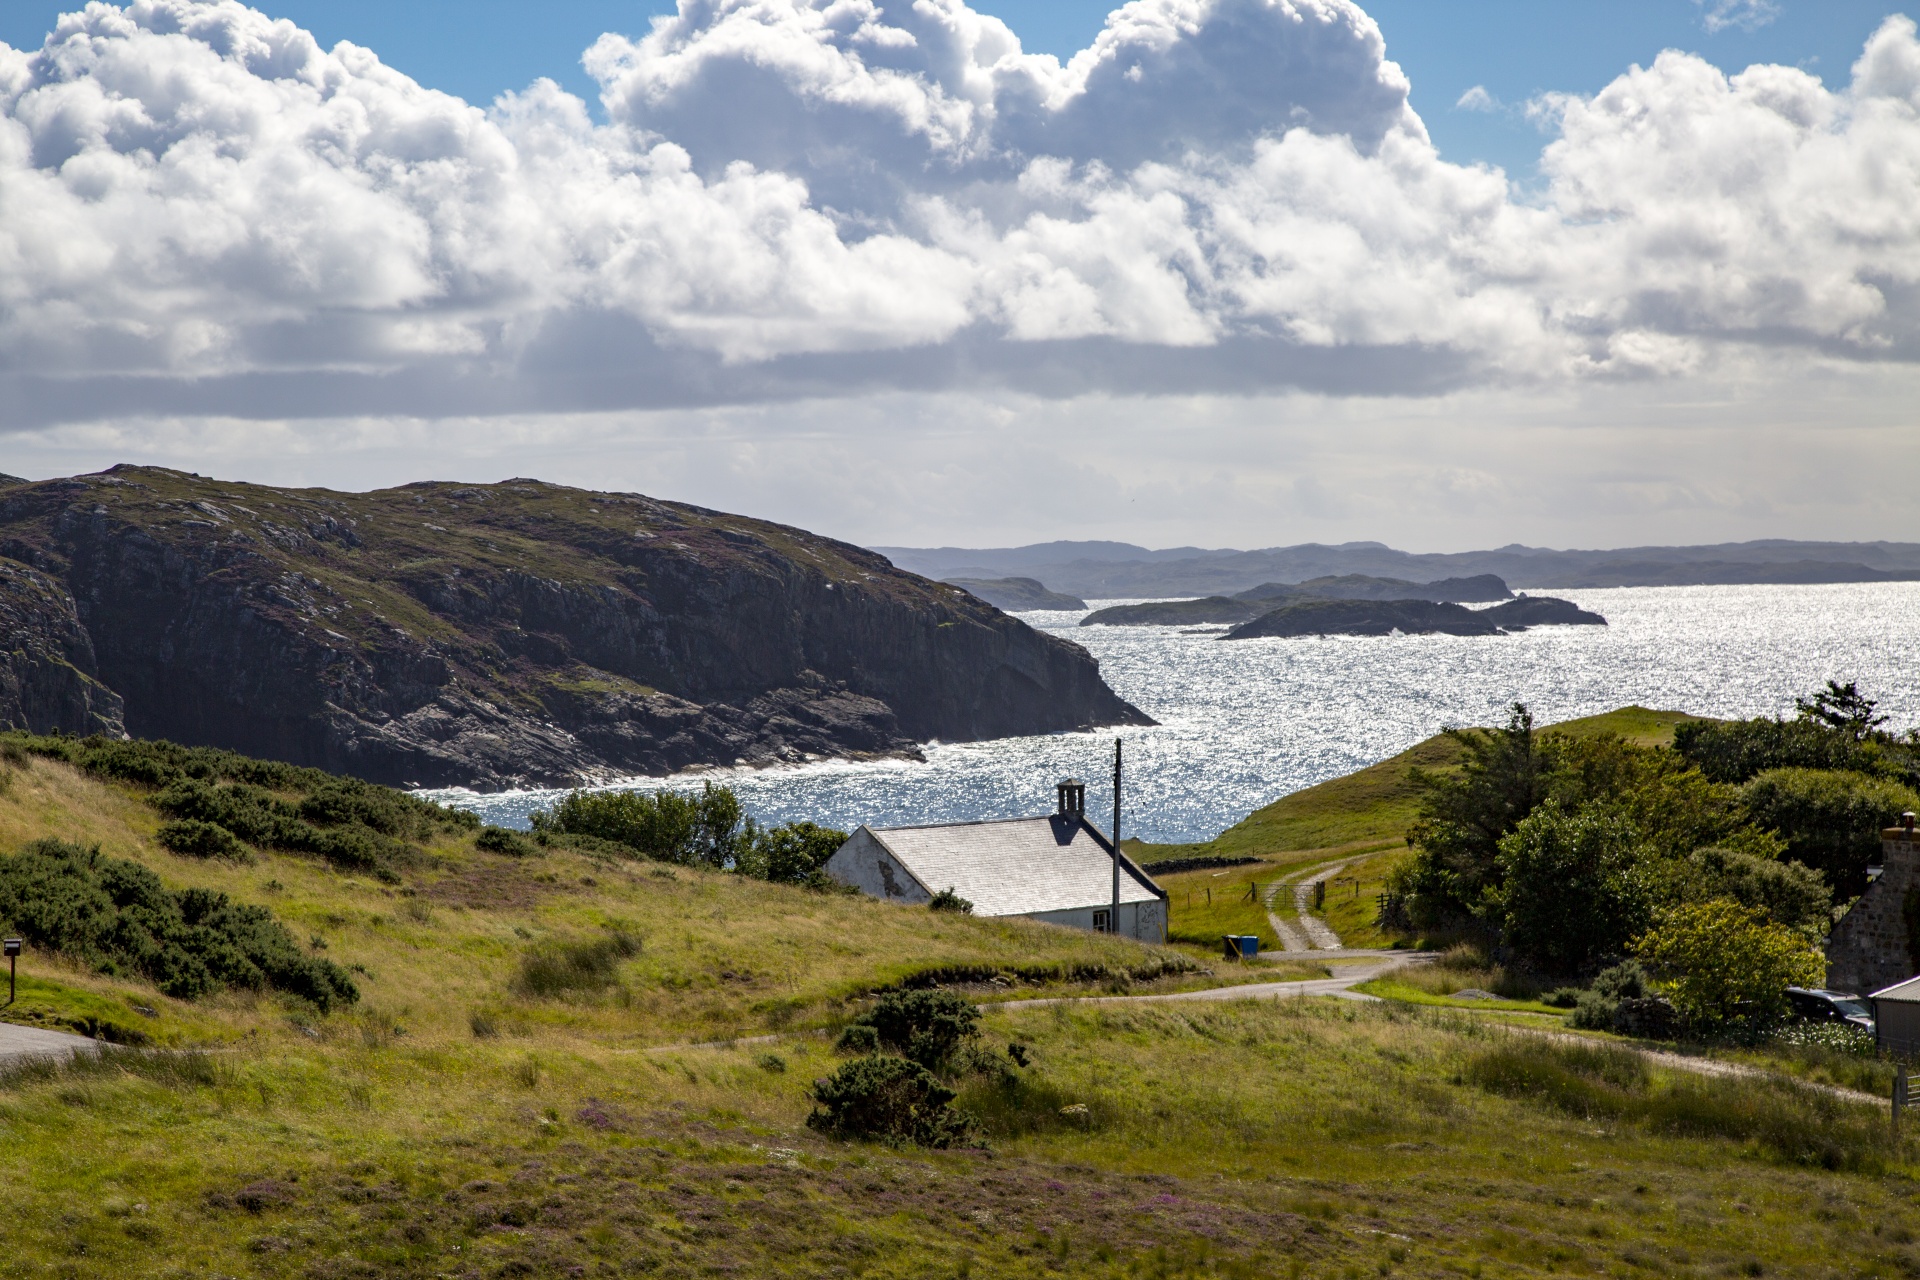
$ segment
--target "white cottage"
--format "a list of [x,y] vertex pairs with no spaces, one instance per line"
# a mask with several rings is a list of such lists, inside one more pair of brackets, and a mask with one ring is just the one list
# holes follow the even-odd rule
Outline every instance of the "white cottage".
[[1124,854],[1120,854],[1119,919],[1113,921],[1113,844],[1084,817],[1084,785],[1070,781],[1058,785],[1058,808],[1055,814],[1022,819],[883,829],[860,826],[824,866],[828,876],[878,898],[910,905],[927,903],[936,892],[949,889],[971,903],[979,916],[1020,916],[1049,923],[1122,935],[1157,944],[1166,941],[1167,894]]

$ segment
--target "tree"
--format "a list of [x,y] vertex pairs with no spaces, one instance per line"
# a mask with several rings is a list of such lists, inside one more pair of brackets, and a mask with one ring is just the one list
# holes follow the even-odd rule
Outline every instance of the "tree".
[[812,880],[846,841],[848,833],[806,821],[802,821],[760,830],[740,853],[736,869],[743,874],[778,883],[805,884]]
[[1506,941],[1525,962],[1561,975],[1589,972],[1599,961],[1620,955],[1630,940],[1647,928],[1654,892],[1636,829],[1615,807],[1596,805],[1571,813],[1550,799],[1526,818],[1498,845],[1502,886],[1497,891]]
[[708,782],[697,795],[664,790],[657,792],[570,792],[549,812],[536,812],[531,819],[534,830],[591,836],[622,844],[647,857],[666,862],[732,870],[744,849],[750,848],[759,832],[731,789]]
[[1859,693],[1856,681],[1849,681],[1844,686],[1830,679],[1825,689],[1816,693],[1811,700],[1796,698],[1796,710],[1800,719],[1813,721],[1846,733],[1855,741],[1865,741],[1876,735],[1875,731],[1889,719],[1886,715],[1874,716],[1877,702]]
[[1776,769],[1759,774],[1742,788],[1742,801],[1749,819],[1757,826],[1777,832],[1785,841],[1790,857],[1821,872],[1836,895],[1845,899],[1862,893],[1867,885],[1866,868],[1879,854],[1881,828],[1895,823],[1903,811],[1920,810],[1920,795],[1900,783],[1848,770]]
[[1826,882],[1818,872],[1797,861],[1781,861],[1752,852],[1714,846],[1696,850],[1685,859],[1666,865],[1661,894],[1672,902],[1702,903],[1721,897],[1763,912],[1772,922],[1817,937],[1829,919],[1831,897]]
[[1408,837],[1418,852],[1398,886],[1407,894],[1409,910],[1420,924],[1435,924],[1482,917],[1489,908],[1489,895],[1497,886],[1499,845],[1547,796],[1557,757],[1557,742],[1540,740],[1533,731],[1531,713],[1516,701],[1504,729],[1447,729],[1444,733],[1462,749],[1462,763],[1454,773],[1413,769],[1408,776],[1421,793],[1419,815]]
[[1670,1000],[1696,1030],[1753,1033],[1775,1023],[1787,1012],[1786,987],[1817,985],[1824,977],[1825,963],[1821,953],[1796,932],[1768,921],[1764,913],[1724,898],[1703,903],[1685,904],[1667,910],[1656,927],[1634,944],[1634,952],[1671,983]]

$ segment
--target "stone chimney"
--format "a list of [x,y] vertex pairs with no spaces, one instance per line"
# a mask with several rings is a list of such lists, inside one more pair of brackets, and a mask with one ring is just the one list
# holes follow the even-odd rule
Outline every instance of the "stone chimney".
[[1920,972],[1920,958],[1912,954],[1906,919],[1905,902],[1909,889],[1919,887],[1920,833],[1916,831],[1916,814],[1903,813],[1899,825],[1882,829],[1882,867],[1863,895],[1834,926],[1826,947],[1828,962],[1827,986],[1864,995],[1902,981]]
[[1057,794],[1058,816],[1079,818],[1084,816],[1085,808],[1085,785],[1076,779],[1069,778],[1058,781],[1056,788]]

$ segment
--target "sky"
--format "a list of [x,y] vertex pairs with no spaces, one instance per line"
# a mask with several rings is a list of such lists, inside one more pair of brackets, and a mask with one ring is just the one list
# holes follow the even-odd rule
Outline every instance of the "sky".
[[1008,0],[687,0],[682,4],[312,1],[265,6],[150,0],[120,8],[0,3],[0,470],[37,478],[133,460],[242,479],[364,488],[422,478],[540,477],[760,514],[865,543],[995,545],[1064,537],[1249,546],[1369,538],[1424,551],[1522,542],[1584,546],[1775,537],[1920,539],[1903,481],[1920,461],[1920,38],[1896,6],[1837,0],[1459,0],[1139,0],[1130,6]]

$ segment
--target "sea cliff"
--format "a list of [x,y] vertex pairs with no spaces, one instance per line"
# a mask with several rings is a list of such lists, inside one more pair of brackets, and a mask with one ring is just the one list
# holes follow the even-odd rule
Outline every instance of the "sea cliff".
[[926,739],[964,740],[1151,721],[1108,689],[1086,650],[1028,627],[962,591],[896,569],[880,555],[792,528],[635,494],[599,493],[519,479],[492,485],[425,483],[360,494],[230,483],[158,468],[117,467],[106,473],[0,487],[0,616],[13,640],[0,666],[0,722],[42,731],[105,732],[210,744],[390,783],[495,788],[719,765],[906,753]]

